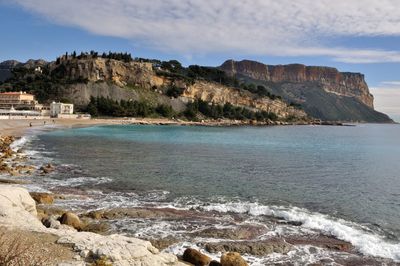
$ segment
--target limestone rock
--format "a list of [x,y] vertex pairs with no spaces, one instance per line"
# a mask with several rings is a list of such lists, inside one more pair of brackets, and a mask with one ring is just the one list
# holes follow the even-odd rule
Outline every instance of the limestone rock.
[[220,229],[220,228],[211,227],[191,234],[195,237],[212,238],[224,239],[239,240],[249,240],[253,239],[262,234],[266,232],[266,228],[262,226],[245,225],[237,227]]
[[292,116],[300,119],[306,117],[306,113],[303,111],[287,105],[284,101],[277,99],[271,99],[267,97],[255,97],[255,95],[247,91],[235,89],[219,84],[210,83],[205,81],[197,81],[186,89],[183,94],[183,97],[193,100],[194,99],[200,99],[204,101],[211,102],[222,105],[229,103],[236,106],[246,106],[263,111],[272,112],[282,119]]
[[262,84],[269,92],[281,96],[290,102],[300,104],[307,114],[315,118],[330,121],[356,121],[379,122],[393,122],[388,116],[374,110],[374,98],[369,89],[363,74],[358,73],[340,72],[336,68],[324,67],[306,66],[301,64],[279,65],[273,66],[249,60],[238,61],[228,60],[218,68],[224,71],[227,75],[238,78],[244,78],[258,84]]
[[171,236],[172,237],[168,237],[160,239],[152,239],[148,240],[150,241],[152,245],[161,250],[165,249],[179,242],[180,242],[180,240]]
[[239,253],[234,252],[230,252],[222,255],[221,260],[221,266],[248,266],[247,262],[243,259]]
[[78,230],[81,230],[83,226],[82,222],[76,214],[70,212],[66,212],[61,216],[59,220],[61,224],[64,224],[72,227]]
[[50,164],[48,164],[43,166],[38,170],[42,171],[43,174],[48,174],[54,171],[55,169],[56,168],[52,165]]
[[211,262],[211,258],[194,249],[190,248],[186,249],[183,255],[183,260],[190,263],[195,265],[196,266],[207,266]]
[[21,228],[33,228],[37,230],[43,229],[44,227],[40,221],[36,218],[37,214],[35,201],[31,197],[26,189],[20,187],[9,185],[0,185],[0,224],[10,226]]
[[88,232],[70,232],[60,238],[56,243],[72,245],[75,251],[88,260],[93,260],[106,257],[111,261],[112,265],[131,266],[129,265],[136,266],[184,266],[185,264],[179,262],[176,256],[172,254],[164,253],[160,252],[152,246],[150,242],[134,238],[127,237],[119,235],[115,235],[103,236]]
[[50,217],[42,219],[42,221],[43,225],[47,227],[47,228],[51,228],[58,229],[62,226],[61,225],[60,221],[59,221],[53,217]]
[[83,226],[82,229],[84,231],[96,233],[103,234],[110,230],[110,228],[111,228],[109,224],[105,222],[91,222],[93,223],[88,223]]
[[351,243],[328,236],[321,235],[317,235],[315,236],[303,237],[299,237],[293,236],[286,238],[287,242],[293,245],[309,245],[321,247],[325,249],[327,249],[344,252],[350,252],[354,250],[354,248]]
[[35,192],[31,192],[30,194],[33,199],[39,204],[52,204],[54,200],[54,196],[48,193]]
[[359,98],[363,103],[373,108],[373,97],[370,93],[363,75],[359,73],[342,73],[337,70],[338,69],[327,67],[305,66],[300,64],[280,65],[275,66],[263,64],[255,61],[245,60],[239,62],[228,60],[220,67],[225,71],[231,75],[238,74],[242,74],[258,80],[268,81],[277,83],[282,82],[322,82],[332,91],[345,96],[350,96]]
[[30,181],[22,180],[5,179],[0,179],[0,184],[22,184],[20,185],[24,184],[28,184],[32,183]]
[[278,240],[272,239],[274,240],[260,241],[248,241],[232,242],[228,242],[206,243],[204,246],[207,251],[211,253],[226,252],[236,252],[242,254],[250,254],[258,256],[264,256],[273,253],[280,253],[284,254],[290,251],[292,246],[284,241]]
[[[85,265],[82,260],[91,261],[105,257],[111,261],[112,265],[121,266],[186,266],[180,262],[174,254],[161,253],[147,241],[118,235],[104,236],[88,232],[79,232],[68,226],[60,224],[51,216],[44,219],[43,222],[50,228],[46,228],[36,217],[37,214],[35,201],[31,197],[26,189],[20,187],[9,185],[0,185],[0,225],[31,231],[40,232],[53,235],[58,237],[57,243],[70,245],[77,254],[77,261],[67,262],[62,265]],[[80,220],[75,214],[69,213],[64,213],[61,220],[65,223],[75,227],[82,225]],[[59,227],[58,229],[53,229]]]

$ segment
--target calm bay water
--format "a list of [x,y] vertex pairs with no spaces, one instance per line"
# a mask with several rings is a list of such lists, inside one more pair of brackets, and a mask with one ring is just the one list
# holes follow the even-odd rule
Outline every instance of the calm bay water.
[[[293,126],[281,127],[229,127],[137,126],[106,126],[54,131],[40,135],[30,143],[31,147],[43,147],[57,163],[77,166],[82,169],[78,176],[87,176],[93,179],[104,178],[109,181],[76,185],[84,189],[96,189],[109,192],[127,193],[131,192],[164,191],[161,201],[172,202],[177,199],[195,199],[210,204],[214,202],[239,202],[256,203],[260,206],[278,206],[303,208],[313,213],[324,214],[362,225],[372,232],[382,235],[395,246],[391,246],[396,253],[400,237],[400,125],[358,125],[354,127]],[[58,174],[56,178],[65,181],[72,177],[69,172]]]

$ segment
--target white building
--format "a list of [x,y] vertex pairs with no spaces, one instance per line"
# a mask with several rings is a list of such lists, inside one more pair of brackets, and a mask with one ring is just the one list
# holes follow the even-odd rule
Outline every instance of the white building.
[[0,109],[0,120],[7,119],[32,119],[32,118],[36,119],[43,118],[40,112],[31,110],[15,110],[13,107],[9,109]]
[[74,105],[72,104],[68,104],[57,102],[59,103],[54,102],[50,104],[50,113],[51,117],[60,117],[73,116],[74,109]]

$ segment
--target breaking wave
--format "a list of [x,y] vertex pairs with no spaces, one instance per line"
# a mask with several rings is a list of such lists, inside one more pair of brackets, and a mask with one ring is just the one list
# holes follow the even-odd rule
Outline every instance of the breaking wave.
[[365,227],[361,225],[341,219],[337,219],[329,216],[318,213],[312,213],[305,209],[294,207],[266,206],[255,203],[245,203],[230,203],[212,204],[198,207],[205,211],[214,211],[224,213],[232,212],[233,213],[243,213],[252,216],[270,216],[282,218],[291,222],[298,222],[302,223],[302,227],[319,231],[327,235],[331,235],[341,240],[351,243],[357,250],[365,255],[392,259],[396,261],[400,261],[400,243],[393,243],[387,240],[382,236],[371,232]]

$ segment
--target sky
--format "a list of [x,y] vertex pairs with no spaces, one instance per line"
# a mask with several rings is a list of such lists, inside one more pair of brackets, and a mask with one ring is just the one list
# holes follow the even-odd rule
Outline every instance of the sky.
[[336,67],[341,71],[360,72],[364,74],[374,96],[376,109],[385,112],[400,122],[400,0],[278,0],[72,0],[0,0],[0,61],[11,59],[25,61],[32,58],[37,59],[53,60],[67,51],[114,51],[129,52],[136,57],[155,58],[163,60],[176,59],[186,65],[195,64],[213,66],[218,66],[228,59],[242,60],[247,59],[256,60],[268,64],[283,64],[296,63]]

